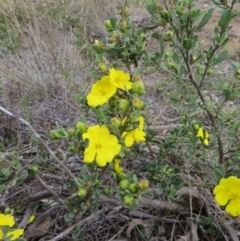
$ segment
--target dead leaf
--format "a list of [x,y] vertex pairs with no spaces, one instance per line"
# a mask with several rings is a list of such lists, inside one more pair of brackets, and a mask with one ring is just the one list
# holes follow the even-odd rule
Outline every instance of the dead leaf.
[[52,225],[52,221],[51,217],[47,217],[46,220],[45,220],[41,223],[29,233],[26,238],[33,238],[40,237],[46,234],[48,230],[51,226]]

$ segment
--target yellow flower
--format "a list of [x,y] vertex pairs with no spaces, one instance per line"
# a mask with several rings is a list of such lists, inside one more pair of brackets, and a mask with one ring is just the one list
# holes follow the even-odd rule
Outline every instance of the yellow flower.
[[209,145],[209,133],[201,127],[202,128],[199,128],[197,133],[197,137],[199,137],[202,143],[207,146]]
[[1,227],[8,227],[10,228],[15,224],[14,217],[11,215],[0,214],[0,240],[1,240],[6,237],[10,239],[11,240],[15,240],[20,237],[23,233],[24,230],[22,229],[9,230],[6,235],[5,237]]
[[123,168],[120,166],[120,164],[121,160],[119,159],[115,159],[114,162],[114,171],[117,173],[122,173]]
[[31,215],[28,221],[28,224],[32,223],[34,221],[35,217],[34,215]]
[[138,119],[139,121],[139,127],[138,127],[135,129],[130,131],[126,131],[122,133],[122,137],[124,140],[124,142],[127,147],[131,147],[134,143],[135,142],[140,142],[145,141],[145,137],[146,135],[144,131],[143,132],[144,123],[144,119],[141,115]]
[[216,201],[219,206],[225,206],[226,204],[226,212],[232,216],[236,216],[240,215],[240,179],[234,176],[231,176],[227,178],[228,179],[222,178],[220,181],[219,185],[216,186],[213,191],[215,198]]
[[11,240],[15,240],[21,236],[23,234],[24,230],[25,229],[14,229],[16,230],[9,231],[6,236]]
[[121,149],[121,145],[120,145],[116,136],[110,134],[110,133],[107,127],[103,125],[104,126],[95,125],[97,126],[89,127],[87,131],[87,132],[82,135],[83,139],[84,140],[88,139],[89,140],[89,144],[87,148],[85,149],[84,154],[84,162],[89,163],[93,162],[95,159],[98,166],[102,167],[106,166],[106,164],[112,161],[115,156],[119,153]]
[[0,226],[6,226],[11,227],[15,224],[14,217],[11,215],[0,214]]
[[110,75],[109,75],[112,79],[114,82],[116,86],[117,87],[123,90],[129,90],[131,89],[133,84],[132,83],[131,81],[130,83],[130,75],[121,70],[117,70],[112,68],[110,70]]
[[88,105],[92,107],[96,107],[105,104],[116,92],[117,88],[114,83],[112,79],[108,76],[104,76],[103,78],[92,85],[91,92],[88,94],[87,99]]

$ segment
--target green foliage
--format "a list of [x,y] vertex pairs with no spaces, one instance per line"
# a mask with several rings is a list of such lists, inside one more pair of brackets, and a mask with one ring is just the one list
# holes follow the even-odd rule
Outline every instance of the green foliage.
[[26,170],[17,171],[22,167],[20,162],[22,158],[22,157],[17,155],[16,152],[12,152],[7,155],[9,156],[7,156],[0,152],[0,193],[4,191],[9,184],[13,187],[17,185],[21,185],[26,179],[28,176],[28,171]]

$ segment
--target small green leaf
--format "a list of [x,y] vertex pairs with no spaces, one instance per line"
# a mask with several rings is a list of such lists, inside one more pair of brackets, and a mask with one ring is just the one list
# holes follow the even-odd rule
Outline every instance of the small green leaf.
[[160,26],[158,25],[160,24],[155,24],[157,25],[143,27],[142,29],[145,31],[153,30],[154,29]]
[[228,25],[230,22],[232,18],[232,11],[229,9],[224,9],[222,12],[221,16],[221,20],[218,22],[218,26],[225,30]]
[[153,33],[152,36],[154,38],[158,40],[159,42],[159,47],[160,47],[159,51],[158,62],[160,61],[164,53],[164,45],[163,36],[161,34],[157,33]]
[[143,192],[142,194],[141,192],[141,196],[149,199],[153,199],[153,197],[154,197],[152,193],[148,192]]
[[170,8],[168,10],[171,17],[173,21],[176,26],[180,26],[180,22],[179,21],[176,17],[176,13]]
[[193,28],[193,32],[194,30],[195,32],[199,30],[204,26],[207,24],[211,17],[213,13],[214,9],[212,8],[208,10],[208,11],[204,16],[200,22],[197,26]]
[[114,17],[113,16],[110,20],[110,22],[113,28],[115,28],[116,27],[117,19]]
[[224,61],[229,58],[229,52],[226,50],[224,50],[224,51],[217,55],[215,59],[211,64],[210,62],[211,67],[212,67]]

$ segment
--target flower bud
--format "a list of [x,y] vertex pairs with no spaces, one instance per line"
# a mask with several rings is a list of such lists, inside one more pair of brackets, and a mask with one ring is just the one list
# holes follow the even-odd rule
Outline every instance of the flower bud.
[[106,22],[105,20],[105,26],[107,30],[112,30],[113,27],[110,21],[111,20],[107,20]]
[[92,186],[92,182],[90,181],[89,180],[86,184],[87,189],[88,188],[91,188]]
[[240,75],[240,68],[238,68],[236,72],[237,75]]
[[119,104],[119,109],[124,111],[128,111],[130,105],[129,101],[124,99],[120,99]]
[[138,183],[138,188],[142,191],[144,191],[148,189],[149,187],[149,181],[146,179],[141,179]]
[[165,26],[167,25],[167,21],[165,19],[161,18],[160,20],[159,18],[159,22],[160,26],[166,27]]
[[114,37],[110,37],[109,42],[113,44],[117,43],[116,42],[116,38]]
[[13,214],[13,210],[9,208],[5,208],[4,213],[7,215],[12,215]]
[[132,88],[135,93],[140,94],[144,94],[145,92],[145,85],[143,81],[139,75],[135,80],[134,84],[133,82],[133,86]]
[[105,195],[108,195],[110,192],[110,188],[105,188],[103,191]]
[[122,123],[122,120],[118,117],[117,116],[112,118],[111,119],[111,123],[114,127],[118,128]]
[[85,188],[80,188],[78,191],[77,195],[80,197],[86,197],[87,195],[87,189]]
[[100,41],[96,39],[94,43],[95,47],[96,46],[101,50],[103,50],[104,46],[104,44]]
[[166,10],[165,9],[162,13],[162,17],[166,20],[170,19],[169,18],[169,12]]
[[138,187],[136,183],[131,183],[128,188],[129,189],[131,193],[137,193],[138,189]]
[[100,63],[99,65],[98,63],[99,70],[104,73],[107,71],[107,67],[105,63]]
[[131,12],[130,12],[129,8],[125,7],[124,7],[122,11],[123,16],[129,16]]
[[127,27],[127,23],[124,19],[121,23],[121,27],[124,31]]
[[136,204],[135,198],[130,194],[128,194],[123,197],[123,202],[126,206],[130,207],[134,207]]
[[197,124],[196,124],[193,126],[194,130],[199,130],[200,126]]
[[173,38],[173,32],[169,30],[168,32],[167,30],[166,37],[169,41],[170,40]]
[[77,122],[76,126],[80,133],[84,133],[86,131],[87,127],[85,123],[78,121],[80,122]]
[[75,133],[75,129],[74,128],[70,128],[68,131],[68,133],[69,137],[73,137]]
[[210,69],[208,69],[206,73],[208,75],[210,75],[214,72]]
[[158,11],[161,12],[163,11],[163,6],[162,5],[158,5],[157,8]]
[[117,174],[117,178],[121,180],[123,180],[126,176],[126,174],[122,172],[118,172]]
[[164,57],[169,58],[171,55],[169,51],[167,51],[164,53]]
[[33,174],[37,174],[39,170],[38,166],[36,165],[32,165],[30,168],[31,173]]
[[143,108],[145,105],[145,103],[141,100],[138,98],[134,98],[132,101],[132,105],[135,110],[139,110],[143,109]]
[[124,179],[120,181],[119,184],[119,188],[122,190],[124,190],[128,188],[130,183],[129,182],[127,179]]

